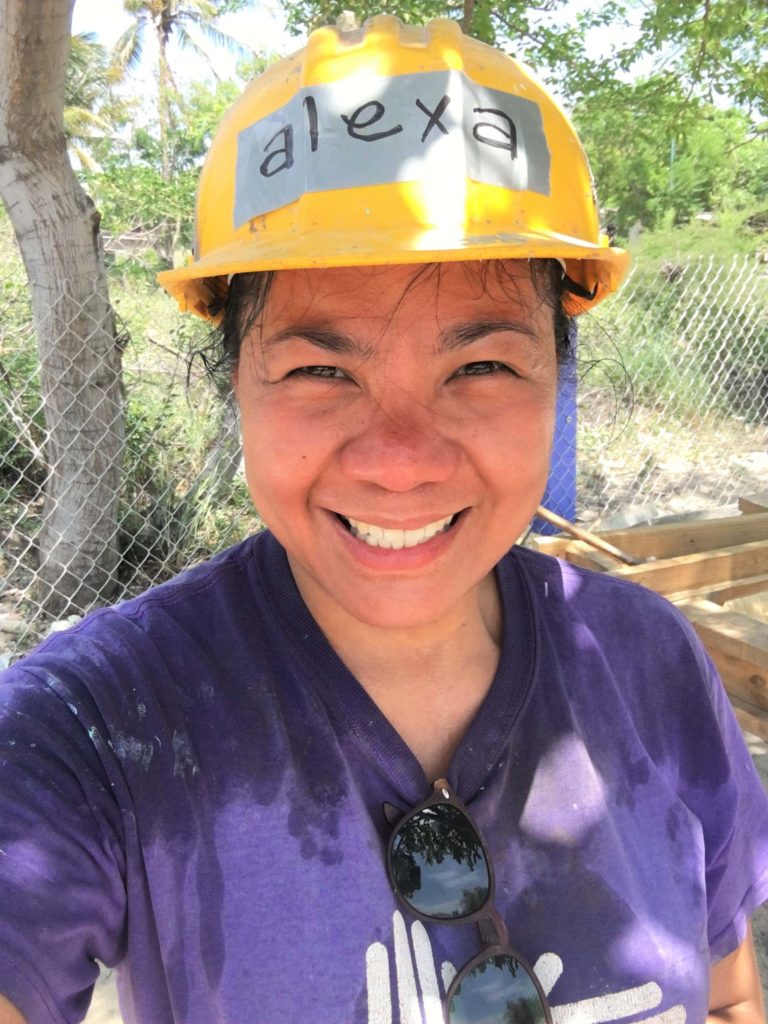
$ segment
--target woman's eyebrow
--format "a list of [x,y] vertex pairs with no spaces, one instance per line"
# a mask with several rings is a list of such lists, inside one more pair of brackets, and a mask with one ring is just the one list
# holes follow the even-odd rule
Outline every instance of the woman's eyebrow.
[[438,343],[439,351],[448,352],[458,350],[489,334],[500,332],[511,332],[524,335],[532,340],[537,340],[538,334],[525,322],[508,319],[490,320],[472,321],[464,324],[454,325],[441,332]]
[[363,345],[360,341],[351,336],[339,331],[325,328],[312,327],[305,325],[292,325],[264,338],[262,344],[263,350],[268,351],[283,342],[290,339],[302,339],[323,350],[337,354],[353,355],[362,359],[370,357],[371,351],[370,346]]

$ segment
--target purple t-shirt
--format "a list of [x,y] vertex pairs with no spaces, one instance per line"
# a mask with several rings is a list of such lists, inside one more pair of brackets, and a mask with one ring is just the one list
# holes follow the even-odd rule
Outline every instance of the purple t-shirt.
[[[326,641],[298,595],[283,550],[267,532],[131,602],[95,614],[4,673],[0,687],[0,986],[32,1024],[59,1024],[83,1019],[100,961],[117,968],[123,1013],[129,1024],[439,1024],[446,981],[481,948],[473,925],[422,925],[397,908],[385,871],[385,801],[405,810],[425,799],[431,788],[415,758]],[[768,803],[723,691],[691,629],[673,608],[641,587],[581,570],[517,548],[498,567],[506,631],[499,669],[486,699],[453,759],[448,778],[477,821],[494,859],[499,908],[514,946],[537,970],[560,1024],[595,1024],[600,1021],[702,1022],[706,1014],[709,964],[741,943],[749,913],[768,896]]]

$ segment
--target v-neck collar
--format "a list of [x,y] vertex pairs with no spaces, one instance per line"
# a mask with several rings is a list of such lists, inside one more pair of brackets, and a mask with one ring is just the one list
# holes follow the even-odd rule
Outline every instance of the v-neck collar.
[[[308,686],[313,686],[333,721],[347,734],[351,734],[361,753],[387,778],[407,803],[417,804],[432,787],[415,755],[331,646],[305,604],[293,578],[285,551],[273,535],[266,531],[255,538],[254,552],[261,585],[271,593],[272,605],[283,626],[291,648],[303,661]],[[499,664],[488,693],[453,756],[447,777],[463,800],[468,801],[478,791],[497,762],[509,734],[527,698],[535,676],[536,644],[533,613],[528,589],[513,548],[496,569],[502,607],[503,635]]]

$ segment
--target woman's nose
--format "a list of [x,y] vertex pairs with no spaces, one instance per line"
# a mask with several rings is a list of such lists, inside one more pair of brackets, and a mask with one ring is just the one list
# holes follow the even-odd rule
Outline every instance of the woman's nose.
[[393,491],[407,491],[426,483],[439,483],[448,480],[456,470],[460,457],[455,441],[449,438],[436,415],[421,407],[413,399],[406,396],[405,400],[387,408],[380,406],[373,413],[368,423],[346,442],[340,454],[342,472],[350,479],[372,483]]

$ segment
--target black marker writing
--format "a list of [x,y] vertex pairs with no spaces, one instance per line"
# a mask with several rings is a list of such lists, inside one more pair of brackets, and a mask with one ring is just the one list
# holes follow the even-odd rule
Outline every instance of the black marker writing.
[[[492,114],[504,119],[508,127],[507,131],[503,126],[489,122],[479,122],[473,126],[473,136],[477,141],[493,147],[508,150],[513,160],[517,158],[517,134],[515,126],[511,119],[504,111],[494,108],[473,108],[475,113]],[[501,138],[480,134],[480,129],[486,129],[499,134]]]
[[444,95],[435,110],[431,111],[420,99],[416,98],[416,104],[422,112],[426,114],[428,118],[428,122],[421,137],[422,144],[433,127],[439,128],[442,133],[448,135],[448,129],[441,123],[440,118],[450,102],[450,96]]
[[[271,144],[282,135],[283,141],[283,146],[270,152],[260,165],[260,173],[265,177],[270,177],[293,166],[294,162],[293,129],[292,125],[287,125],[275,133],[269,140],[263,148],[267,153]],[[282,157],[282,162],[277,166],[271,166],[273,161]]]
[[[376,141],[396,134],[403,131],[402,125],[398,125],[386,131],[376,132],[369,134],[361,134],[360,130],[368,127],[378,122],[384,114],[386,108],[378,101],[371,101],[357,108],[350,116],[340,115],[347,127],[348,134],[353,138],[368,142]],[[371,115],[367,120],[360,120],[367,108],[373,108]]]
[[314,97],[308,95],[304,98],[303,103],[306,110],[309,126],[310,146],[311,152],[316,152],[318,148],[319,137],[317,107]]

